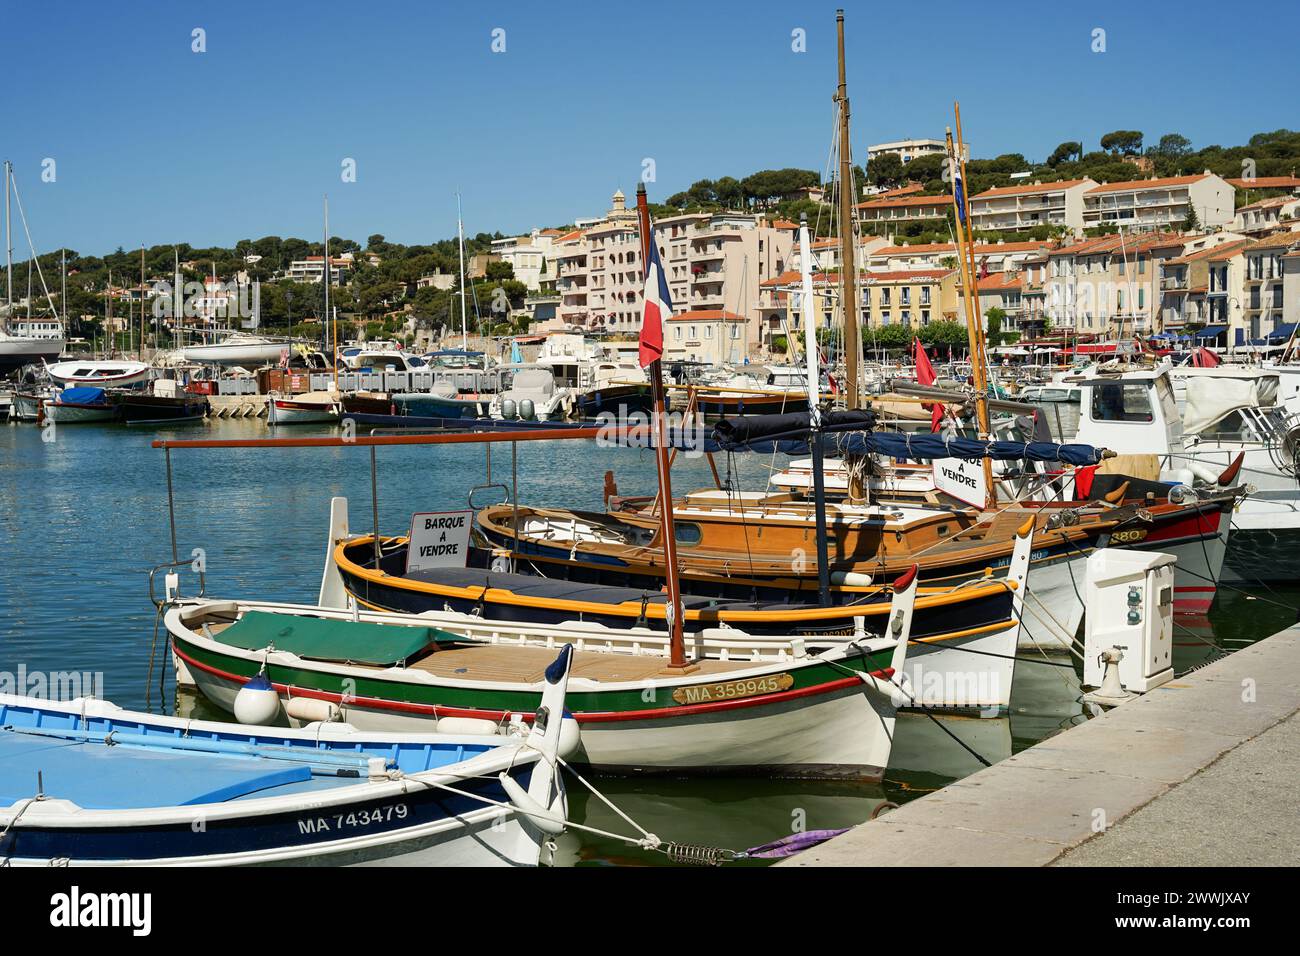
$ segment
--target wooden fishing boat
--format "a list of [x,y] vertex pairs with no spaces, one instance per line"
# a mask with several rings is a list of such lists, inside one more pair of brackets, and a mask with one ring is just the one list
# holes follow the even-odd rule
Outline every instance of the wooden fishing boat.
[[[548,837],[563,828],[566,798],[554,761],[575,738],[562,714],[571,652],[563,652],[540,677],[542,711],[530,730],[522,724],[479,732],[437,733],[427,721],[418,734],[380,734],[341,724],[319,723],[303,729],[277,729],[158,716],[124,710],[104,701],[85,698],[60,703],[0,694],[0,864],[5,865],[406,865],[538,865]],[[276,697],[255,670],[247,683],[254,706]]]
[[105,390],[93,387],[64,388],[53,398],[45,401],[42,407],[43,419],[61,424],[114,422],[119,416],[117,406]]
[[751,647],[743,634],[733,639],[727,631],[688,640],[692,656],[683,667],[673,667],[668,637],[648,631],[632,639],[596,628],[510,628],[451,615],[389,615],[339,609],[225,601],[186,601],[164,614],[179,674],[221,708],[232,711],[239,689],[263,670],[289,713],[341,720],[365,730],[415,730],[440,720],[466,718],[498,725],[537,708],[543,670],[560,643],[574,645],[572,672],[566,704],[582,732],[573,760],[610,771],[716,773],[878,779],[888,763],[896,709],[911,700],[903,677],[916,588],[915,576],[898,582],[876,635],[868,631],[815,652],[801,641]]
[[328,392],[314,392],[291,396],[271,396],[269,400],[268,423],[274,425],[309,424],[321,424],[337,422],[340,417],[340,404],[335,394]]
[[206,417],[210,408],[210,402],[205,395],[183,392],[172,394],[125,392],[116,400],[121,419],[128,425],[175,424],[199,421]]

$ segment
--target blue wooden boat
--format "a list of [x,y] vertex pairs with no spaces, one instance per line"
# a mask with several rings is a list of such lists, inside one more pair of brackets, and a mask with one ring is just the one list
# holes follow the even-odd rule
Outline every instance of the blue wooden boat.
[[[577,746],[572,720],[561,719],[572,653],[567,647],[545,672],[546,686],[531,728],[521,721],[483,728],[459,722],[455,729],[480,732],[402,734],[362,732],[346,724],[322,722],[294,730],[172,718],[128,711],[94,698],[57,702],[0,694],[0,865],[322,865],[538,865],[550,836],[562,831],[567,805],[554,758]],[[262,688],[254,686],[249,700],[255,711]]]

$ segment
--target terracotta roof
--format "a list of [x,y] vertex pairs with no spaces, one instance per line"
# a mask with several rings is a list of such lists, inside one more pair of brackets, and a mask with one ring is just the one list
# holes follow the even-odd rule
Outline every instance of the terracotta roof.
[[565,242],[577,240],[582,237],[584,231],[579,229],[560,235],[556,241],[559,242]]
[[979,291],[998,291],[1022,287],[1022,275],[1017,272],[996,272],[977,280],[977,287]]
[[1155,188],[1168,188],[1193,184],[1207,178],[1212,174],[1201,173],[1196,175],[1125,181],[1099,185],[1087,191],[1088,195],[1106,192],[1113,192],[1132,191]]
[[769,287],[785,285],[801,280],[801,272],[793,270],[788,270],[777,276],[760,282],[760,287]]
[[1270,235],[1253,242],[1247,247],[1246,251],[1252,251],[1265,249],[1284,248],[1300,243],[1300,232],[1290,231],[1285,231]]
[[1227,179],[1226,181],[1237,189],[1289,189],[1300,188],[1300,178],[1293,176],[1280,176],[1278,177],[1257,177],[1252,179],[1238,178]]
[[799,228],[798,224],[789,220],[781,219],[771,222],[771,227],[777,229],[795,229]]
[[947,194],[931,196],[906,196],[890,198],[876,198],[859,204],[855,207],[860,210],[873,209],[919,207],[938,206],[949,206],[952,202],[952,196]]
[[667,321],[746,321],[743,316],[724,310],[693,310],[670,317]]
[[940,280],[956,272],[956,270],[942,269],[925,269],[921,270],[904,270],[881,272],[867,272],[864,277],[867,282],[903,282],[921,280]]
[[[1250,240],[1242,239],[1219,244],[1195,251],[1167,260],[1167,264],[1184,264],[1204,260],[1214,260],[1218,258],[1229,258],[1248,244]],[[1219,253],[1224,253],[1221,257]]]
[[992,188],[972,197],[972,201],[976,200],[1015,195],[1028,195],[1061,191],[1094,181],[1087,179],[1076,179],[1045,183],[1040,183]]
[[924,189],[924,185],[919,183],[909,183],[906,185],[892,190],[888,190],[875,195],[872,199],[884,199],[910,195],[920,192]]

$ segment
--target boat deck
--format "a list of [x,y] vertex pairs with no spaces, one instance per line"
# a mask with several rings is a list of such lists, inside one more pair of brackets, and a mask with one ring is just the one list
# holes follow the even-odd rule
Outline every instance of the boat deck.
[[[465,645],[438,650],[408,665],[409,669],[421,670],[441,678],[529,683],[541,682],[546,668],[555,660],[557,648],[516,645]],[[604,682],[636,681],[671,676],[666,657],[597,651],[576,651],[570,673],[572,677]],[[692,663],[692,674],[721,674],[767,666],[771,661],[702,660]]]

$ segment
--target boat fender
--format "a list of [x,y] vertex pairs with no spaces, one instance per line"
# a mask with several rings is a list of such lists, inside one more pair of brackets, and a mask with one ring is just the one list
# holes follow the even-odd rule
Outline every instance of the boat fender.
[[579,749],[581,742],[581,736],[580,727],[573,714],[566,708],[563,712],[560,728],[558,756],[562,758],[568,758]]
[[436,731],[441,734],[464,735],[495,735],[499,729],[496,722],[482,718],[458,717],[450,716],[439,718],[436,722]]
[[280,700],[265,673],[259,673],[240,688],[236,695],[233,708],[235,718],[239,723],[249,725],[270,725],[281,716]]
[[295,697],[289,699],[285,705],[285,710],[288,717],[292,719],[303,723],[332,722],[338,721],[342,715],[341,709],[333,702],[304,697]]
[[831,584],[844,586],[867,587],[873,583],[872,575],[850,571],[833,571],[830,576]]
[[505,772],[500,772],[499,780],[511,803],[519,813],[523,815],[539,830],[547,834],[556,835],[563,833],[565,826],[565,820],[531,797],[523,787]]

